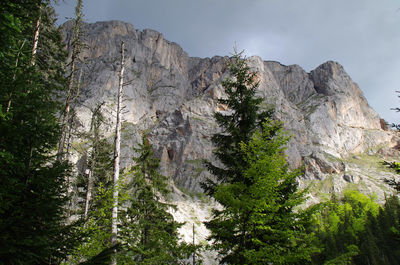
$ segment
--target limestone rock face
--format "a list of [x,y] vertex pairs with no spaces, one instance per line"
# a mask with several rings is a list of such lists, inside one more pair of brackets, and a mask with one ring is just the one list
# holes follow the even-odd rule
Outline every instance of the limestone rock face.
[[[165,39],[161,33],[147,29],[142,31],[136,30],[132,25],[118,21],[85,24],[87,49],[83,53],[84,86],[77,111],[83,130],[89,130],[91,110],[100,103],[104,103],[110,114],[108,132],[112,132],[112,116],[118,79],[119,44],[123,40],[126,44],[126,84],[124,88],[124,132],[126,143],[123,165],[129,165],[133,154],[132,148],[143,132],[147,132],[162,161],[163,171],[174,180],[177,185],[191,191],[202,192],[198,184],[208,174],[202,167],[201,159],[212,159],[212,145],[209,138],[218,129],[213,117],[214,112],[224,110],[224,106],[217,105],[216,99],[224,94],[220,83],[228,74],[227,65],[228,57],[199,58],[189,57],[180,46]],[[276,117],[284,121],[285,128],[293,136],[286,152],[292,168],[306,165],[305,177],[321,179],[324,175],[343,171],[344,167],[328,163],[327,155],[338,159],[342,159],[353,153],[376,152],[378,147],[385,146],[389,149],[397,145],[398,137],[393,131],[384,130],[379,116],[368,104],[357,84],[352,81],[340,64],[331,61],[324,63],[308,74],[298,65],[285,66],[277,62],[263,61],[258,57],[250,57],[248,63],[252,69],[258,72],[260,83],[258,95],[264,98],[264,107],[275,107]],[[68,48],[70,44],[72,22],[66,22],[63,27],[64,37]]]
[[[162,172],[171,178],[175,185],[186,191],[201,193],[200,182],[210,174],[203,167],[202,159],[213,159],[210,137],[219,129],[213,118],[213,112],[226,111],[224,106],[218,104],[216,99],[225,96],[220,82],[228,76],[227,62],[229,57],[197,58],[191,57],[177,44],[164,39],[163,35],[153,30],[136,30],[132,25],[118,21],[85,24],[87,48],[81,56],[84,61],[81,97],[76,107],[79,130],[89,131],[91,111],[102,102],[107,120],[103,130],[112,135],[116,94],[118,85],[119,51],[121,41],[125,41],[126,51],[126,70],[124,95],[122,167],[132,163],[133,150],[142,133],[146,133],[162,161]],[[393,148],[398,145],[399,137],[394,131],[388,130],[378,115],[368,104],[357,84],[353,82],[340,64],[331,61],[324,63],[308,74],[298,65],[286,66],[274,61],[264,61],[257,57],[247,58],[250,67],[257,72],[260,80],[258,95],[264,98],[263,108],[275,107],[275,116],[284,122],[285,129],[293,136],[285,152],[292,168],[303,166],[305,170],[304,177],[298,181],[306,183],[317,181],[324,184],[329,179],[329,191],[342,189],[349,183],[358,185],[368,191],[386,192],[380,187],[382,177],[391,173],[368,168],[368,173],[363,173],[361,159],[352,159],[352,154],[368,154],[368,157],[360,156],[370,161],[381,154],[398,154]],[[66,46],[70,46],[72,22],[62,25]]]

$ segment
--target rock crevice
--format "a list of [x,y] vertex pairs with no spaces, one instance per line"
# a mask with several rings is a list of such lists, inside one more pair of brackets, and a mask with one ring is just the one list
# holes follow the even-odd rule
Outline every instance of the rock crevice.
[[[219,109],[216,99],[224,95],[221,81],[228,76],[227,63],[229,57],[198,58],[189,56],[178,44],[165,40],[162,34],[152,30],[139,31],[129,24],[118,21],[85,24],[86,42],[89,48],[81,56],[87,62],[83,68],[85,72],[83,83],[85,84],[77,111],[79,121],[87,131],[90,125],[90,115],[88,109],[103,101],[111,114],[114,105],[117,82],[119,44],[123,39],[126,44],[126,79],[131,81],[124,89],[125,98],[123,119],[134,130],[126,141],[134,145],[134,141],[140,141],[140,133],[147,132],[162,162],[164,173],[171,177],[180,187],[196,192],[201,192],[199,184],[208,174],[199,161],[203,159],[213,159],[212,150],[211,135],[218,130],[212,114]],[[376,152],[385,145],[386,151],[398,144],[399,138],[396,133],[383,126],[380,117],[368,104],[357,84],[353,82],[339,63],[331,61],[322,64],[308,74],[298,65],[286,66],[274,61],[264,61],[255,56],[247,59],[250,67],[257,72],[260,79],[258,95],[264,98],[263,108],[275,107],[275,116],[284,122],[285,128],[292,136],[286,152],[290,164],[293,168],[305,165],[305,175],[309,178],[321,179],[330,174],[343,174],[344,166],[340,163],[331,163],[327,156],[341,159],[355,153]],[[63,24],[65,42],[68,49],[71,36],[71,22]],[[134,151],[124,147],[125,164],[129,164]]]

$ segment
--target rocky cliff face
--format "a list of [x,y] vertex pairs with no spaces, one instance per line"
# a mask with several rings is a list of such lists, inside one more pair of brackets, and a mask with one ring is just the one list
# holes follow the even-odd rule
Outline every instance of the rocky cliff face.
[[[187,193],[202,193],[199,184],[208,174],[202,166],[201,159],[212,159],[211,135],[218,129],[213,117],[214,112],[224,110],[224,106],[217,104],[216,99],[224,95],[220,83],[228,74],[226,64],[228,57],[192,58],[177,44],[164,39],[162,34],[152,30],[135,30],[132,25],[117,21],[109,21],[85,25],[87,49],[82,56],[85,60],[82,96],[77,108],[80,130],[89,130],[91,110],[102,101],[109,112],[109,124],[104,128],[112,133],[112,115],[118,83],[117,77],[120,44],[123,39],[126,44],[126,78],[123,123],[123,166],[129,165],[134,154],[132,148],[140,138],[141,133],[147,132],[153,145],[162,161],[162,172],[171,178],[176,186]],[[305,166],[305,174],[300,183],[314,185],[315,189],[311,199],[321,197],[322,192],[340,191],[348,185],[354,185],[362,191],[375,192],[380,196],[389,191],[382,185],[381,177],[392,175],[378,164],[381,155],[395,154],[399,139],[396,133],[387,129],[378,115],[368,104],[357,84],[352,81],[340,64],[331,61],[324,63],[308,74],[298,65],[285,66],[277,62],[263,61],[258,57],[252,57],[247,60],[253,70],[259,72],[260,84],[258,94],[264,98],[263,108],[274,107],[278,118],[284,121],[286,130],[293,135],[286,153],[292,167]],[[70,40],[71,23],[65,23],[64,34],[67,46]]]

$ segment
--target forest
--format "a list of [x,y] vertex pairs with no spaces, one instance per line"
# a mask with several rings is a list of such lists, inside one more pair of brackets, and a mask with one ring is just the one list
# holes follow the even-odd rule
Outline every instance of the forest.
[[[124,41],[120,45],[120,57],[117,61],[115,74],[119,81],[116,90],[114,132],[111,139],[102,133],[103,111],[101,103],[92,112],[90,131],[81,136],[88,147],[86,174],[77,174],[71,161],[71,129],[81,87],[81,66],[85,63],[80,55],[86,47],[83,28],[82,0],[77,0],[73,22],[73,34],[69,49],[65,48],[51,0],[16,0],[0,2],[0,191],[0,264],[202,264],[202,251],[207,250],[217,252],[215,264],[396,264],[400,259],[400,202],[398,194],[388,195],[383,205],[378,204],[374,198],[349,189],[342,194],[332,193],[329,199],[305,208],[308,189],[300,189],[297,180],[303,173],[303,168],[290,169],[284,153],[291,136],[283,130],[283,123],[276,119],[273,109],[261,109],[262,98],[255,96],[259,82],[257,72],[252,72],[241,52],[237,52],[227,61],[230,77],[222,82],[226,97],[220,98],[218,102],[228,107],[229,112],[215,112],[214,119],[222,130],[211,137],[217,161],[203,161],[211,176],[201,184],[205,194],[222,206],[214,209],[210,220],[204,223],[210,233],[207,245],[183,241],[178,231],[183,224],[174,220],[171,212],[176,206],[164,199],[172,192],[167,177],[159,173],[160,160],[155,154],[148,136],[144,130],[141,142],[137,143],[131,167],[120,169],[121,135],[121,103],[125,72]],[[387,183],[400,192],[400,183],[388,178]],[[400,164],[386,162],[387,166],[400,173]]]

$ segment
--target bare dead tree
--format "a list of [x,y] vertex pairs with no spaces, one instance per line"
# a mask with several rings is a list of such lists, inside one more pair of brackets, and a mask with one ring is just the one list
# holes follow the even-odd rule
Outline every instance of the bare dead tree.
[[39,15],[37,19],[35,24],[35,28],[33,42],[32,48],[31,63],[30,61],[31,66],[34,66],[36,62],[35,63],[35,59],[37,51],[38,43],[39,39],[40,27],[41,18],[41,14],[39,12]]
[[77,86],[75,86],[75,77],[78,60],[83,47],[84,46],[81,40],[83,15],[82,14],[82,0],[78,0],[75,10],[75,18],[73,31],[72,42],[72,50],[70,66],[70,73],[67,92],[64,109],[62,114],[61,125],[61,135],[58,146],[57,156],[57,160],[61,161],[64,157],[64,150],[65,148],[68,130],[68,122],[72,103],[74,102],[79,94],[79,89],[80,77]]
[[[114,163],[113,186],[113,196],[112,219],[112,223],[111,227],[112,231],[111,242],[112,246],[117,245],[118,229],[117,231],[118,211],[118,201],[119,187],[120,155],[121,133],[121,108],[122,98],[123,90],[122,92],[124,82],[123,82],[125,67],[125,58],[124,53],[125,45],[123,41],[121,43],[121,60],[120,62],[121,66],[119,74],[119,83],[117,97],[117,112],[115,133],[114,146]],[[116,254],[116,248],[114,254],[112,258],[111,265],[116,265],[117,261]]]

